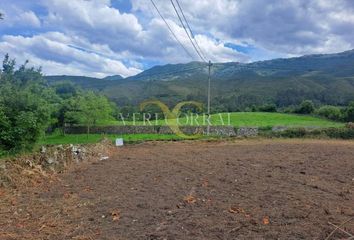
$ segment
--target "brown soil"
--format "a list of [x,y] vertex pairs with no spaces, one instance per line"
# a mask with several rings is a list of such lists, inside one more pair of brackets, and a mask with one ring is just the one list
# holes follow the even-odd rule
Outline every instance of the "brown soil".
[[[354,235],[354,143],[341,141],[297,140],[242,140],[229,142],[154,142],[127,146],[118,149],[117,153],[111,159],[81,166],[62,175],[58,179],[45,182],[35,187],[13,191],[0,190],[0,239],[175,239],[326,239],[335,228],[331,223]],[[338,230],[328,239],[349,239],[350,235]]]

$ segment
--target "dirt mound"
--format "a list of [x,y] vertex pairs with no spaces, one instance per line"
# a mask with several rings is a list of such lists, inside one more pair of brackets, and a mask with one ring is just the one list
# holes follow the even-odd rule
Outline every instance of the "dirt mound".
[[107,159],[111,156],[115,149],[111,141],[107,139],[103,139],[100,143],[85,145],[69,145],[47,146],[42,146],[39,152],[6,160],[0,163],[0,187],[17,187],[23,185],[32,185],[42,181],[45,178],[49,178],[54,177],[56,173],[61,173],[74,164],[96,161]]

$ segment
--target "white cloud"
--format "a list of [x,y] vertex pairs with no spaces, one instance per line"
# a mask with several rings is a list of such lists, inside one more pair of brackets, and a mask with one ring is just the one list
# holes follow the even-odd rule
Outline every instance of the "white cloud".
[[246,62],[250,60],[250,58],[246,55],[238,52],[228,47],[225,47],[226,42],[219,40],[212,39],[203,35],[198,35],[197,34],[196,39],[199,44],[204,55],[213,62],[226,62],[235,61]]
[[41,26],[41,22],[37,15],[32,11],[30,10],[24,10],[17,8],[7,8],[5,9],[0,9],[0,13],[1,11],[5,16],[5,17],[0,26],[0,29],[10,28],[14,27],[18,28],[21,27],[29,27],[38,28]]
[[[15,5],[12,0],[1,0],[6,3],[0,8],[6,15],[5,21],[0,24],[0,30],[6,30],[0,43],[0,53],[10,52],[21,61],[27,58],[41,64],[46,73],[53,74],[63,73],[68,74],[83,74],[93,76],[100,76],[112,74],[132,75],[151,63],[175,63],[199,60],[169,1],[163,0],[154,0],[180,41],[193,55],[193,60],[188,56],[175,40],[149,1],[131,0],[132,10],[129,14],[112,7],[110,0],[41,0],[35,1],[17,0]],[[225,0],[212,1],[208,0],[179,0],[187,18],[195,33],[198,42],[206,57],[214,62],[240,61],[244,62],[275,57],[294,56],[305,54],[338,52],[354,48],[354,2],[350,0]],[[241,45],[249,49],[243,53],[229,47],[228,43]],[[16,29],[15,33],[11,35],[11,29]],[[21,29],[25,34],[17,34]],[[44,9],[37,12],[39,6]]]
[[[178,39],[192,56],[193,58],[190,57],[175,39],[168,29],[163,20],[157,17],[153,17],[147,26],[147,30],[143,31],[140,36],[138,44],[135,49],[145,56],[157,61],[173,63],[180,62],[201,61],[194,49],[184,29],[173,20],[167,19],[168,23]],[[224,46],[224,42],[202,34],[197,34],[195,37],[200,47],[205,54],[207,59],[223,62],[232,61],[245,61],[247,57],[233,49]]]
[[[18,62],[23,62],[27,59],[29,59],[33,65],[42,66],[45,73],[50,75],[57,74],[79,75],[83,75],[99,77],[103,77],[107,75],[112,75],[119,74],[126,77],[139,73],[142,70],[132,67],[127,67],[120,61],[116,59],[112,59],[106,56],[73,47],[69,44],[75,44],[75,42],[67,36],[60,33],[46,33],[48,34],[38,35],[32,37],[14,36],[3,36],[2,40],[0,43],[0,53],[3,55],[8,52],[12,57],[16,58]],[[55,40],[51,39],[54,36],[58,36]],[[63,41],[58,41],[59,39]]]
[[23,22],[29,25],[30,26],[35,27],[37,28],[41,26],[41,23],[39,19],[34,13],[35,12],[29,11],[25,11],[27,12],[22,13],[19,18],[17,22],[17,23],[22,22]]
[[142,27],[139,23],[137,18],[132,14],[122,13],[117,9],[109,7],[109,1],[101,1],[97,0],[93,1],[79,0],[72,1],[62,0],[55,0],[51,1],[43,1],[49,12],[48,16],[45,20],[45,25],[58,31],[69,33],[90,39],[91,42],[101,44],[109,44],[114,51],[123,51],[129,49],[142,31]]
[[[354,12],[354,2],[350,0],[291,0],[287,1],[277,0],[232,0],[220,0],[216,1],[204,0],[179,0],[182,6],[188,19],[195,30],[200,34],[227,41],[234,42],[246,42],[253,45],[258,48],[273,52],[277,55],[281,54],[285,55],[295,55],[332,52],[337,52],[354,48],[354,43],[352,40],[354,36],[353,20]],[[172,7],[170,1],[158,0],[154,0],[167,18],[178,22]],[[151,17],[148,4],[144,1],[136,0],[132,0],[134,11],[145,13]]]
[[[122,13],[118,10],[110,7],[109,1],[90,1],[78,0],[73,3],[63,0],[55,0],[45,3],[49,10],[49,15],[45,22],[47,25],[54,26],[62,31],[72,35],[82,36],[90,40],[90,42],[108,46],[112,50],[117,53],[126,55],[130,59],[143,61],[148,60],[173,63],[180,62],[187,62],[198,59],[190,42],[183,28],[175,23],[175,21],[168,20],[179,39],[194,56],[193,60],[185,54],[184,51],[173,38],[161,19],[148,9],[146,13],[152,16],[145,26],[142,26],[137,17],[133,14]],[[236,51],[225,47],[218,41],[208,38],[210,41],[202,41],[208,45],[199,44],[207,50],[214,60],[219,61],[240,61],[244,60],[244,56]],[[144,2],[144,6],[150,6],[150,2]],[[218,57],[217,54],[223,52],[222,56]],[[208,5],[204,4],[205,8]],[[225,59],[228,55],[230,57]]]

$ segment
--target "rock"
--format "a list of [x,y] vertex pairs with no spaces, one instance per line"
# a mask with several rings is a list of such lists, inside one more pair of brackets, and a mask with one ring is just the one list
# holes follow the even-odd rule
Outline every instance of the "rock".
[[107,156],[102,156],[102,158],[101,156],[99,160],[101,161],[109,159],[109,157]]
[[47,150],[45,146],[41,146],[41,151],[42,155],[44,152],[45,154]]
[[[4,163],[0,163],[0,170],[6,170],[6,164]],[[354,179],[353,178],[353,180],[354,180]]]
[[55,161],[53,158],[50,158],[46,159],[46,161],[48,164],[52,164],[56,162]]
[[287,130],[290,128],[283,126],[274,126],[273,128],[272,126],[272,131],[275,132],[282,132]]
[[[210,129],[210,133],[211,135],[220,136],[227,136],[231,137],[232,136],[236,136],[236,134],[235,130],[233,126],[211,126]],[[207,131],[206,127],[205,126],[204,133],[205,135]]]
[[29,160],[25,160],[25,162],[28,166],[32,168],[34,166],[33,162]]
[[350,122],[346,123],[346,128],[354,129],[354,123]]
[[242,127],[237,130],[237,136],[243,136],[241,137],[246,136],[244,137],[257,136],[258,134],[258,128],[256,127]]

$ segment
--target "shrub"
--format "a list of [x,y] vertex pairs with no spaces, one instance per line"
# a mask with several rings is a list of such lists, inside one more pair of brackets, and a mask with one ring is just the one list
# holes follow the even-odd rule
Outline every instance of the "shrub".
[[291,128],[293,129],[288,129],[284,131],[277,133],[281,136],[279,137],[294,138],[302,138],[306,136],[307,132],[305,128]]
[[331,120],[339,121],[343,120],[343,115],[342,117],[341,109],[337,107],[333,106],[321,106],[316,112],[316,114],[322,117],[324,117]]
[[296,113],[296,109],[297,110],[295,106],[291,105],[293,106],[289,106],[287,107],[282,109],[281,112],[288,113]]
[[259,106],[259,111],[264,112],[277,112],[277,109],[275,104],[266,104],[264,105],[260,107]]
[[265,126],[257,128],[260,130],[258,131],[270,131],[274,128],[271,126]]
[[294,128],[279,132],[275,132],[263,131],[263,136],[270,137],[274,137],[295,138],[326,138],[347,139],[354,139],[354,129],[346,128],[326,128],[320,129],[308,130],[304,128]]
[[347,108],[345,110],[345,120],[349,122],[354,122],[354,102],[351,102]]
[[44,133],[49,124],[50,118],[50,106],[46,101],[27,89],[12,89],[9,91],[0,91],[2,93],[6,92],[6,98],[1,100],[0,113],[0,127],[1,131],[0,140],[0,148],[5,151],[18,152],[24,150],[30,150],[36,142]]
[[303,114],[310,114],[314,112],[315,108],[314,103],[310,100],[306,100],[302,102],[299,107],[296,111],[296,113]]
[[354,129],[348,128],[329,128],[324,130],[327,136],[331,138],[346,139],[354,139]]

